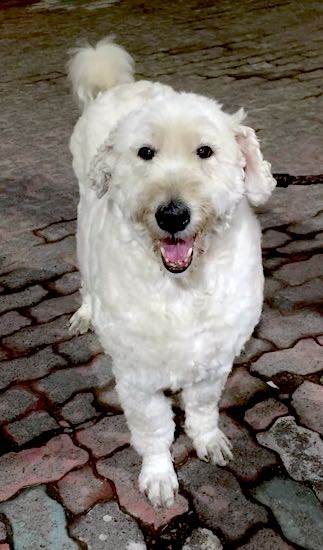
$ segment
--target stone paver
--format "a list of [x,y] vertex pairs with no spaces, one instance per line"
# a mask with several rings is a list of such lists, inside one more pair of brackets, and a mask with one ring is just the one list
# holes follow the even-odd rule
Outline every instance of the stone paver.
[[31,320],[23,316],[16,312],[8,312],[0,317],[0,338],[15,332],[22,328],[27,326],[31,324]]
[[285,265],[281,267],[275,271],[275,277],[284,281],[292,286],[296,285],[300,285],[309,280],[323,275],[323,254],[317,254],[308,260],[304,260],[299,262],[295,262]]
[[36,230],[37,235],[43,237],[46,242],[51,242],[60,240],[70,235],[74,235],[76,231],[76,220],[69,221],[64,221],[52,224],[44,228]]
[[292,404],[296,411],[302,424],[323,435],[323,386],[305,380],[294,393],[292,397]]
[[238,547],[238,550],[293,550],[295,547],[287,543],[276,533],[272,529],[264,528],[259,530],[256,534],[252,536],[249,542],[243,545]]
[[60,496],[65,507],[74,514],[79,514],[84,512],[94,504],[101,500],[108,500],[113,498],[113,492],[111,484],[106,480],[100,479],[94,475],[91,466],[86,466],[80,469],[70,472],[62,479],[57,484]]
[[121,507],[127,511],[130,515],[151,526],[156,530],[166,525],[175,518],[184,514],[188,511],[188,501],[181,495],[177,495],[174,505],[170,508],[154,508],[148,501],[146,497],[139,492],[138,483],[138,477],[140,470],[141,460],[134,450],[130,449],[126,449],[109,458],[100,459],[97,463],[96,467],[99,474],[113,482],[118,498]]
[[[318,312],[304,309],[295,313],[287,315],[282,315],[278,310],[266,308],[257,329],[258,334],[262,337],[274,343],[279,348],[287,348],[292,346],[298,339],[322,334],[323,328],[323,316]],[[280,330],[282,325],[284,325],[284,331]]]
[[317,433],[297,425],[293,416],[283,417],[278,419],[268,432],[258,434],[257,439],[259,443],[273,450],[278,452],[284,464],[286,469],[293,479],[300,481],[323,481],[323,463],[322,459],[323,453],[323,442]]
[[6,295],[1,296],[0,307],[0,312],[1,314],[13,309],[34,305],[44,298],[47,294],[47,291],[39,285],[35,285],[27,288],[21,292],[13,293]]
[[88,458],[88,453],[74,445],[71,439],[68,435],[64,434],[51,439],[45,446],[38,448],[33,448],[15,453],[9,453],[0,457],[0,501],[6,500],[25,487],[58,480],[68,472],[74,468],[84,465]]
[[260,380],[260,379],[250,375],[247,369],[243,367],[235,367],[229,377],[220,401],[220,409],[226,409],[231,407],[247,405],[251,398],[260,392],[266,392],[267,388],[266,384]]
[[3,343],[17,353],[26,353],[37,347],[55,343],[72,338],[71,334],[68,330],[68,325],[69,315],[64,315],[46,324],[46,328],[42,325],[27,327],[14,334],[3,339]]
[[43,549],[52,550],[55,548],[62,550],[78,550],[78,545],[68,535],[66,527],[66,520],[64,510],[58,503],[47,495],[44,486],[24,490],[19,496],[12,500],[5,503],[0,504],[0,511],[6,514],[10,521],[12,527],[15,544],[15,550],[39,550]]
[[296,308],[310,306],[313,304],[317,304],[322,300],[323,292],[323,281],[320,279],[313,279],[295,287],[288,287],[275,292],[270,303],[279,309],[283,313],[287,313],[291,312]]
[[27,390],[20,388],[16,387],[8,390],[5,393],[1,395],[0,406],[0,424],[7,421],[10,421],[32,409],[36,405],[38,401],[38,397]]
[[44,377],[53,369],[66,366],[66,360],[52,351],[51,347],[48,347],[32,355],[2,362],[0,364],[0,389],[2,389],[14,382],[20,382],[28,380],[33,380]]
[[204,528],[195,529],[187,540],[182,549],[183,550],[222,550],[222,545],[219,539],[209,530]]
[[66,420],[72,424],[76,425],[86,421],[98,415],[99,414],[92,404],[94,399],[93,393],[88,392],[78,394],[65,405],[61,408],[61,414],[64,418]]
[[264,430],[275,420],[279,417],[288,414],[288,408],[282,403],[273,398],[270,398],[266,400],[258,403],[251,408],[246,411],[244,418],[247,423],[256,431],[260,430]]
[[78,271],[67,273],[62,276],[55,281],[48,283],[48,288],[55,291],[60,294],[67,295],[79,290],[81,283],[80,275]]
[[76,435],[77,441],[83,446],[90,450],[94,457],[98,458],[109,455],[130,442],[130,434],[123,414],[116,416],[107,416],[92,426],[78,431]]
[[112,381],[111,363],[106,356],[98,356],[89,364],[84,366],[68,368],[54,372],[39,382],[35,383],[35,388],[45,394],[52,403],[62,403],[72,396],[72,394],[86,389],[105,386]]
[[274,466],[277,461],[274,453],[266,451],[254,442],[247,430],[236,422],[226,414],[222,414],[220,418],[220,426],[231,442],[233,447],[233,459],[227,464],[227,468],[231,470],[235,474],[237,478],[245,482],[255,481],[260,475],[262,471]]
[[[86,516],[75,522],[71,528],[71,534],[78,539],[86,544],[93,550],[105,550],[116,547],[122,550],[131,550],[131,542],[133,550],[145,550],[144,537],[136,523],[132,518],[122,512],[119,508],[116,502],[98,503]],[[134,546],[136,542],[139,546]],[[140,547],[138,543],[142,543]]]
[[288,372],[300,375],[304,375],[318,372],[323,369],[323,360],[321,347],[311,338],[298,341],[292,348],[284,350],[266,353],[251,365],[251,371],[260,374],[269,378],[281,372]]
[[78,292],[74,293],[66,296],[54,298],[42,301],[40,304],[29,309],[29,314],[36,319],[37,322],[40,323],[48,322],[59,316],[69,313],[72,314],[79,307],[80,303],[80,296]]
[[251,526],[258,523],[265,523],[267,519],[267,514],[265,509],[247,500],[243,494],[235,477],[230,473],[223,469],[214,466],[210,464],[202,464],[198,461],[194,459],[182,467],[179,472],[179,477],[185,488],[191,495],[193,500],[194,506],[203,522],[207,527],[221,533],[230,542],[237,540],[248,531]]
[[59,428],[59,424],[45,411],[36,411],[15,422],[6,425],[4,429],[6,433],[13,441],[19,445],[22,445],[38,436],[42,434]]
[[256,499],[260,502],[270,507],[281,528],[283,533],[288,540],[295,543],[306,550],[321,550],[323,537],[323,510],[321,506],[311,490],[305,486],[292,480],[281,478],[273,478],[272,480],[266,481],[256,489],[255,494]]
[[75,337],[68,341],[58,344],[57,348],[59,353],[63,355],[69,362],[74,364],[81,363],[86,363],[96,355],[102,352],[102,348],[96,336],[93,332],[88,332],[88,333]]

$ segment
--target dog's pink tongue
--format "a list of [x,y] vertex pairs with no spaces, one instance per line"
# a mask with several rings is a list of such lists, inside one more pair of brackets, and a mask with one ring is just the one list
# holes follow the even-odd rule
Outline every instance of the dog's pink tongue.
[[161,241],[162,248],[165,250],[163,254],[166,260],[173,263],[181,263],[185,262],[188,256],[189,251],[193,246],[193,240],[192,238],[185,240],[179,240],[173,241],[168,238]]

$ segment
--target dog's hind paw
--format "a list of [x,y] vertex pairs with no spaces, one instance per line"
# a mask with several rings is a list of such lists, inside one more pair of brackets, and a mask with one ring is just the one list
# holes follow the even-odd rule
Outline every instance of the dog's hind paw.
[[146,494],[151,503],[155,507],[163,507],[170,508],[174,503],[175,497],[178,491],[178,482],[176,474],[174,470],[172,462],[170,458],[163,455],[151,455],[148,457],[144,457],[142,469],[139,478],[139,485],[140,491]]
[[229,460],[233,459],[232,448],[232,444],[223,432],[218,427],[216,430],[202,435],[198,439],[198,441],[194,441],[194,446],[199,458],[204,461],[208,461],[221,466],[225,466]]
[[86,333],[90,329],[91,325],[91,314],[89,306],[87,304],[83,304],[72,316],[69,321],[69,329],[71,333],[77,335]]

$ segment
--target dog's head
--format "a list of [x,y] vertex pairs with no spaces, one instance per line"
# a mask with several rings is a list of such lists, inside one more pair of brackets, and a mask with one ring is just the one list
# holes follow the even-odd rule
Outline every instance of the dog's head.
[[245,194],[252,205],[264,204],[276,185],[270,173],[270,166],[262,157],[257,139],[253,130],[241,124],[244,115],[241,111],[232,116],[223,112],[218,104],[209,99],[191,94],[173,92],[164,98],[151,100],[142,109],[133,112],[122,120],[110,135],[108,141],[102,145],[92,163],[90,178],[99,197],[107,192],[125,219],[135,227],[138,235],[152,245],[159,262],[161,258],[166,269],[173,273],[182,273],[206,251],[214,233],[221,231],[232,217],[238,204]]

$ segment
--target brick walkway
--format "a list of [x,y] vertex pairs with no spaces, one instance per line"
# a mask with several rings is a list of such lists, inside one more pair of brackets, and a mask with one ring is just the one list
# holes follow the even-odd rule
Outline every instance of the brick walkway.
[[171,550],[284,550],[293,549],[322,550],[323,530],[323,327],[322,310],[323,282],[323,210],[321,177],[296,179],[298,185],[277,189],[268,205],[259,213],[264,232],[263,249],[266,278],[266,298],[262,320],[230,376],[221,403],[221,424],[234,446],[234,460],[224,469],[198,461],[183,430],[183,412],[175,406],[178,429],[173,451],[181,492],[172,510],[154,510],[137,490],[139,459],[129,445],[129,434],[114,388],[110,359],[104,356],[93,333],[72,338],[66,322],[79,303],[79,279],[75,258],[75,226],[77,187],[71,171],[67,142],[77,115],[63,74],[67,50],[80,35],[96,39],[115,29],[119,39],[137,58],[139,75],[215,96],[231,111],[243,104],[250,112],[249,122],[257,129],[275,172],[298,174],[322,174],[322,92],[323,56],[320,2],[226,1],[200,3],[192,0],[164,4],[109,0],[78,1],[48,0],[37,1],[3,1],[0,10],[3,80],[1,96],[2,134],[0,230],[1,241],[0,268],[0,550],[68,550],[72,549]]

